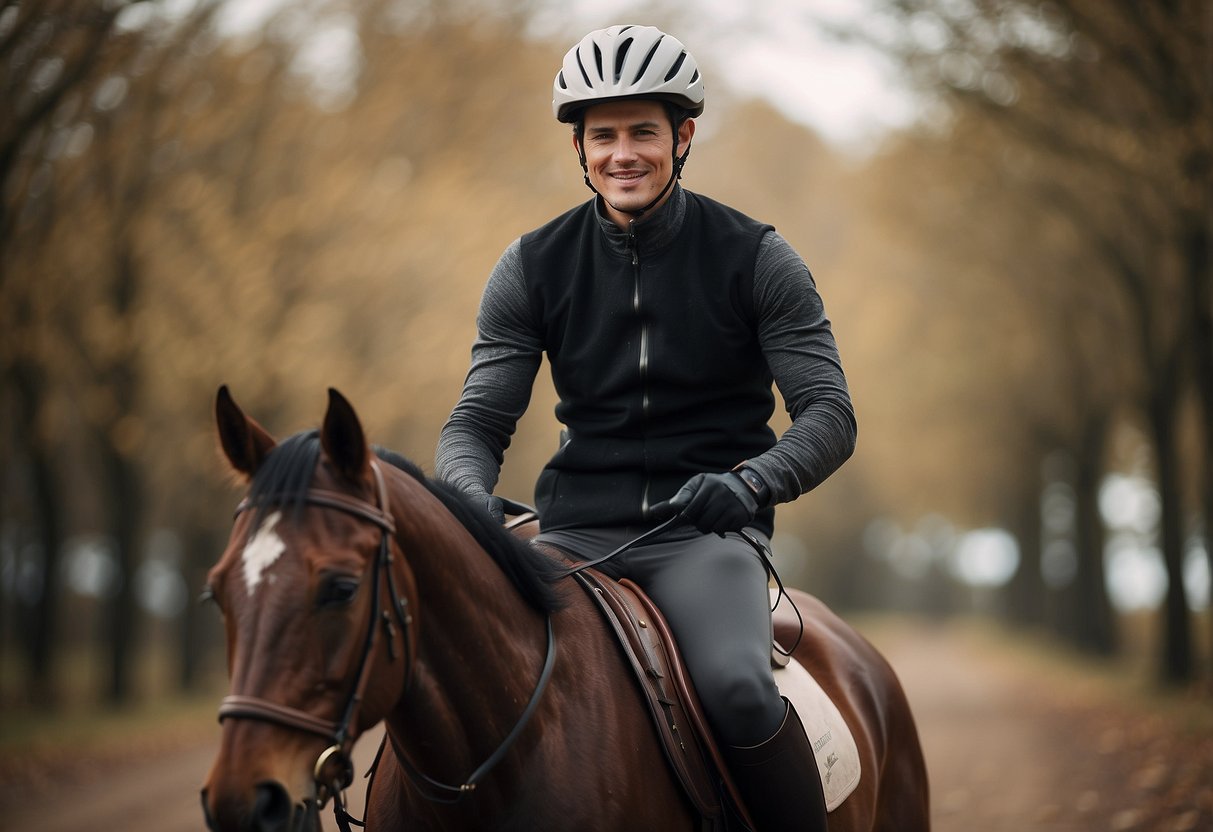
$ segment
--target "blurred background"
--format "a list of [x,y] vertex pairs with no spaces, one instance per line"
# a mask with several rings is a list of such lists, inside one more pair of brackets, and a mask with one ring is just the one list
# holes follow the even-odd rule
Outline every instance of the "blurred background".
[[[778,3],[356,0],[5,0],[0,18],[0,739],[22,749],[80,714],[145,710],[198,699],[211,709],[224,688],[221,622],[193,601],[226,540],[238,491],[218,453],[211,413],[216,387],[227,383],[246,411],[279,436],[316,425],[330,385],[354,402],[372,439],[431,469],[436,436],[462,388],[483,281],[510,240],[588,197],[567,130],[550,116],[550,85],[564,51],[589,29],[621,22],[650,22],[678,35],[701,63],[709,96],[683,184],[775,225],[809,263],[832,320],[859,417],[857,454],[821,488],[779,511],[775,550],[785,582],[811,590],[846,615],[891,614],[940,626],[993,622],[1156,691],[1171,692],[1213,713],[1213,638],[1208,521],[1213,515],[1213,10],[1205,0],[782,0]],[[529,501],[535,476],[559,440],[544,370],[506,462],[499,493]],[[1188,825],[1213,821],[1213,797],[1207,797]]]

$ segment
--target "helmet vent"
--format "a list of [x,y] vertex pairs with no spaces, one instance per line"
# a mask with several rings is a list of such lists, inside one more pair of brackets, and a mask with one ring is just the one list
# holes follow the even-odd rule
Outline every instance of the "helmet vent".
[[661,43],[664,38],[659,38],[652,46],[646,55],[632,83],[635,84],[643,77]]
[[568,89],[568,87],[564,77],[563,71],[559,71],[557,79],[557,83],[561,89]]
[[593,85],[589,77],[589,75],[585,67],[580,54],[577,55],[577,64],[583,78],[586,86],[592,88]]
[[616,53],[614,71],[614,79],[615,83],[619,82],[621,77],[623,65],[629,50],[633,42],[633,38],[628,38],[621,43]]
[[602,51],[596,43],[594,45],[594,59],[598,77],[600,81],[605,81],[605,75],[603,67]]
[[686,56],[686,52],[685,51],[681,53],[663,79],[668,82],[677,74],[685,60]]

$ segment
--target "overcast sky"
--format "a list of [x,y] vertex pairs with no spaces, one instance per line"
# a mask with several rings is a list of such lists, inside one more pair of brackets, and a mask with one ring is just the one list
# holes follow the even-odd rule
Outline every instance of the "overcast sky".
[[[887,128],[904,126],[913,120],[917,103],[898,81],[892,64],[868,48],[836,42],[823,32],[821,22],[871,24],[875,19],[866,0],[753,0],[743,4],[730,0],[679,0],[665,4],[681,23],[675,32],[704,65],[710,105],[711,90],[726,88],[768,100],[789,118],[809,126],[840,148],[862,151]],[[638,0],[544,0],[531,33],[568,41],[570,46],[587,31],[618,23],[647,23],[643,9],[653,4]],[[350,19],[337,13],[314,21],[303,51],[303,64],[339,97],[342,84],[351,85],[356,78],[356,39]],[[221,24],[232,34],[256,28],[286,0],[240,0],[227,6]]]

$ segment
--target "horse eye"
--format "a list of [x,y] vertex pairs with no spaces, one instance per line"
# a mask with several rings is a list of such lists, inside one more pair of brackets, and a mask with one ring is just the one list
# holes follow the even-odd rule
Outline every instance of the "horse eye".
[[324,581],[317,594],[317,605],[322,606],[341,605],[350,603],[356,595],[359,585],[359,579],[347,576],[335,576]]

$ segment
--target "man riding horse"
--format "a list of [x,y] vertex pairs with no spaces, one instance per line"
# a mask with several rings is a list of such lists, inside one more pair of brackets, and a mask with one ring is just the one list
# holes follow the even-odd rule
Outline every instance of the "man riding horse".
[[[704,84],[696,62],[680,41],[650,26],[615,26],[590,33],[568,52],[552,86],[555,118],[572,126],[572,143],[593,198],[510,243],[490,274],[478,315],[478,331],[464,388],[438,443],[436,472],[502,518],[502,502],[492,494],[517,420],[524,414],[543,354],[550,362],[565,439],[538,479],[535,498],[542,522],[539,540],[581,560],[612,551],[679,512],[686,525],[639,545],[601,567],[611,576],[631,578],[657,602],[674,632],[712,728],[725,747],[728,763],[759,830],[826,829],[825,803],[814,756],[796,712],[777,690],[770,666],[771,619],[767,567],[741,532],[769,541],[776,504],[793,500],[825,481],[853,452],[857,426],[838,352],[816,285],[802,259],[773,228],[678,184],[704,103]],[[783,396],[793,424],[777,439],[768,423],[774,409],[773,382]]]

